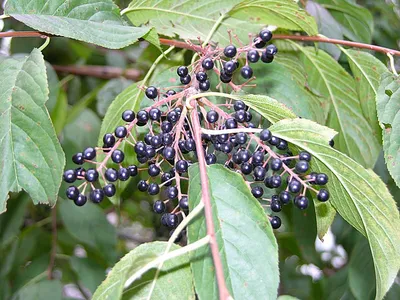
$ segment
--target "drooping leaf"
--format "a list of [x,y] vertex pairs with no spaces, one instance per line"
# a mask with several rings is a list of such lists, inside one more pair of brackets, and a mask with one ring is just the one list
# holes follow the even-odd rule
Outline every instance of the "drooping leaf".
[[300,58],[304,65],[308,78],[308,82],[311,87],[327,98],[330,103],[330,110],[328,115],[327,126],[338,131],[339,135],[335,141],[337,148],[366,167],[373,167],[378,157],[381,146],[378,138],[374,133],[373,127],[364,117],[355,87],[355,80],[331,57],[323,50],[316,52],[314,48],[297,46],[301,53]]
[[51,1],[41,0],[34,1],[24,0],[11,0],[6,3],[5,13],[35,29],[50,34],[63,36],[113,49],[123,48],[135,42],[150,30],[147,28],[134,27],[126,25],[120,16],[118,7],[114,4],[112,0],[88,0],[82,1],[56,0]]
[[[288,0],[265,0],[253,1],[227,0],[217,1],[207,0],[197,3],[181,0],[177,1],[165,0],[160,1],[152,0],[147,0],[143,1],[132,1],[127,9],[123,11],[134,25],[147,24],[156,28],[158,33],[172,37],[177,35],[182,39],[191,39],[195,40],[199,37],[204,41],[222,13],[227,15],[220,23],[211,40],[217,42],[225,43],[229,42],[229,38],[227,34],[227,30],[231,30],[243,40],[248,40],[248,33],[256,33],[265,25],[274,25],[282,28],[301,31],[304,31],[311,35],[317,34],[317,27],[313,18],[300,8],[294,1]],[[173,22],[173,26],[169,25]]]
[[57,199],[57,195],[61,182],[62,172],[65,162],[65,158],[51,122],[49,114],[45,105],[49,92],[47,84],[46,69],[42,54],[35,48],[29,56],[14,58],[10,58],[0,61],[0,73],[2,77],[0,84],[1,93],[0,98],[0,147],[2,154],[0,158],[0,213],[6,211],[6,201],[8,197],[8,191],[17,192],[23,189],[28,192],[35,204],[42,203],[54,205]]
[[62,300],[62,285],[60,281],[56,280],[50,281],[42,281],[24,286],[24,287],[12,296],[11,300],[32,300],[43,299]]
[[395,278],[400,267],[400,234],[398,230],[400,223],[399,213],[396,205],[386,186],[378,176],[370,170],[365,169],[359,164],[344,154],[329,146],[329,140],[334,136],[334,131],[328,128],[304,119],[297,119],[293,120],[284,120],[270,127],[271,131],[277,136],[309,152],[314,156],[311,164],[314,171],[326,173],[329,177],[329,182],[327,186],[331,196],[330,200],[322,205],[332,205],[343,218],[367,238],[370,246],[374,262],[377,288],[376,293],[376,299],[381,299],[389,289]]
[[383,63],[369,53],[355,50],[341,48],[348,58],[351,70],[355,79],[356,88],[364,116],[373,129],[374,134],[380,141],[381,131],[378,122],[376,108],[376,96],[382,74],[388,70]]
[[[251,194],[249,189],[240,175],[232,172],[220,165],[213,165],[206,168],[210,184],[211,200],[214,224],[226,282],[231,295],[235,299],[276,299],[279,279],[277,244],[268,219],[259,203]],[[196,291],[200,299],[218,299],[218,291],[213,264],[209,248],[204,247],[195,251],[191,259],[191,266],[193,273]],[[193,208],[201,201],[201,186],[198,165],[192,165],[189,171],[189,206]],[[190,244],[206,236],[206,223],[203,215],[196,218],[188,227],[188,237]]]
[[68,233],[70,234],[80,242],[98,251],[99,255],[105,258],[109,262],[113,263],[115,261],[116,255],[115,251],[117,238],[115,229],[107,220],[102,209],[92,203],[88,203],[82,207],[78,207],[74,205],[73,201],[67,200],[59,201],[58,209],[59,207],[58,213]]
[[[142,244],[127,254],[115,265],[101,285],[97,289],[93,296],[92,300],[115,299],[146,299],[148,296],[157,269],[151,269],[124,291],[124,284],[128,278],[141,268],[164,253],[167,243],[165,242],[151,242],[153,243]],[[195,299],[190,268],[188,255],[183,255],[164,262],[163,266],[152,292],[152,299]],[[171,246],[171,251],[181,248],[175,244]]]
[[390,174],[392,176],[398,187],[400,187],[400,80],[390,73],[386,73],[382,77],[379,87],[376,100],[377,104],[377,109],[379,121],[384,126],[383,133],[383,145],[386,163]]

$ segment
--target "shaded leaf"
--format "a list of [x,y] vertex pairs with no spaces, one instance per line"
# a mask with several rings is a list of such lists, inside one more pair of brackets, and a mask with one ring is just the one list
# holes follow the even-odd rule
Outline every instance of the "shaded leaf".
[[118,7],[114,4],[112,0],[90,0],[82,1],[56,0],[49,1],[43,0],[32,1],[26,0],[11,0],[6,3],[5,13],[11,16],[21,22],[37,30],[48,33],[67,37],[113,49],[123,48],[135,42],[147,33],[149,29],[129,26],[126,25],[120,16]]
[[[220,165],[213,165],[206,168],[210,184],[211,200],[214,224],[216,231],[216,237],[223,266],[226,283],[233,299],[276,299],[279,277],[277,244],[268,219],[264,211],[258,202],[251,194],[242,177],[238,174],[228,170]],[[193,273],[196,291],[200,299],[218,299],[218,291],[213,264],[209,247],[195,250],[191,259],[191,266]],[[201,186],[198,165],[192,165],[189,170],[189,207],[194,208],[201,200]],[[204,216],[200,215],[188,226],[188,240],[192,243],[206,236],[206,226]]]
[[93,293],[96,289],[101,283],[104,278],[106,273],[104,269],[93,260],[89,258],[80,258],[73,256],[70,260],[71,267],[76,273],[80,282]]
[[326,173],[330,178],[327,187],[331,195],[330,201],[320,204],[334,207],[342,217],[368,239],[374,261],[377,286],[376,298],[381,299],[389,289],[395,278],[400,267],[400,234],[398,230],[400,223],[399,213],[396,205],[386,186],[378,176],[371,170],[367,170],[344,154],[329,146],[329,140],[336,134],[333,130],[307,120],[295,119],[297,120],[284,120],[270,127],[271,131],[277,136],[309,152],[314,156],[311,166],[314,171]]
[[104,116],[106,114],[107,110],[116,97],[121,93],[134,82],[123,78],[115,78],[117,79],[112,79],[107,82],[101,89],[98,93],[97,96],[96,108],[100,116]]
[[57,195],[61,182],[62,172],[65,162],[65,157],[54,130],[45,103],[47,101],[49,92],[47,84],[46,69],[42,54],[35,48],[29,56],[14,58],[10,58],[0,61],[0,73],[2,77],[0,84],[1,93],[0,98],[0,148],[2,152],[0,159],[0,212],[4,212],[6,208],[6,201],[8,197],[8,191],[17,192],[23,189],[29,194],[35,204],[42,203],[54,205],[57,199]]
[[32,284],[29,284],[25,286],[14,295],[10,300],[36,300],[43,299],[62,300],[62,286],[61,282],[57,280],[51,281],[43,281]]

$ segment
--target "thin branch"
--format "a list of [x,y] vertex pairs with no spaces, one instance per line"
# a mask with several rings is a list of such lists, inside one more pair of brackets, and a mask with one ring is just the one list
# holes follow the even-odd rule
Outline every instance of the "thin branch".
[[141,75],[141,71],[134,69],[124,69],[116,67],[106,66],[99,66],[89,65],[81,66],[69,65],[65,66],[57,65],[53,65],[53,68],[58,72],[71,74],[83,76],[88,76],[106,79],[110,79],[115,78],[122,77],[133,80],[137,80]]
[[210,247],[214,264],[219,292],[219,299],[222,300],[230,299],[231,297],[226,286],[222,263],[215,234],[215,229],[213,219],[210,193],[204,152],[202,151],[203,147],[201,137],[201,127],[198,114],[196,109],[197,105],[196,100],[189,104],[194,108],[191,113],[191,119],[193,126],[193,133],[197,151],[201,184],[202,196],[202,200],[204,204],[205,215],[207,231],[207,234],[210,238]]
[[52,274],[55,263],[56,254],[57,250],[57,211],[55,207],[53,207],[51,212],[52,224],[52,244],[51,248],[50,259],[47,271],[47,275],[49,280],[53,278]]

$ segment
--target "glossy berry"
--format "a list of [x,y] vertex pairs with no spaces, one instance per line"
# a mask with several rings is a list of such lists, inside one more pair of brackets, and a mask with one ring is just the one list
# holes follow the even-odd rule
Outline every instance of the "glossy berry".
[[163,133],[162,135],[163,143],[164,146],[171,146],[173,142],[173,138],[171,134],[167,133]]
[[279,195],[279,198],[282,203],[283,204],[287,204],[291,201],[291,197],[290,193],[286,191],[282,191]]
[[172,200],[177,198],[178,194],[178,190],[175,186],[172,186],[168,187],[166,191],[167,195],[168,198]]
[[162,174],[161,178],[161,182],[166,184],[163,185],[168,186],[172,185],[172,181],[171,179],[175,176],[170,173],[166,173]]
[[163,144],[163,140],[162,135],[155,135],[157,136],[153,136],[153,137],[150,144],[151,144],[152,147],[157,149],[158,148]]
[[254,63],[258,62],[258,61],[260,57],[260,56],[257,50],[249,50],[247,54],[247,58],[249,62]]
[[127,168],[129,172],[131,177],[137,176],[138,174],[138,169],[136,165],[130,165],[132,166],[128,166]]
[[196,148],[195,141],[192,139],[190,138],[186,140],[185,143],[185,147],[187,150],[188,151],[194,151]]
[[181,66],[177,68],[177,73],[179,77],[186,77],[184,76],[188,75],[188,68],[185,66]]
[[144,137],[144,140],[145,144],[150,145],[151,145],[151,142],[153,138],[153,135],[151,133],[147,133]]
[[256,181],[263,181],[265,178],[267,171],[264,167],[260,166],[256,166],[258,167],[255,167],[253,173],[255,182]]
[[234,117],[237,122],[241,123],[245,122],[246,118],[246,112],[244,110],[241,110],[237,111],[234,115]]
[[78,177],[84,177],[84,176],[86,172],[87,171],[83,168],[78,168],[74,170],[76,171],[75,172],[78,179],[80,178]]
[[80,165],[82,165],[84,162],[84,158],[82,153],[75,153],[77,154],[73,155],[72,160],[75,164]]
[[153,211],[158,214],[161,214],[165,212],[166,207],[164,202],[159,200],[158,200],[154,202],[153,207]]
[[177,112],[173,110],[169,112],[168,112],[167,116],[167,120],[173,124],[177,122],[179,118],[179,116]]
[[172,147],[166,147],[164,148],[162,153],[165,159],[169,160],[173,160],[175,157],[176,153],[174,148]]
[[299,160],[302,160],[310,162],[311,160],[311,155],[310,153],[306,151],[303,151],[299,153]]
[[266,43],[259,38],[256,38],[252,41],[254,42],[254,46],[259,49],[265,47]]
[[219,118],[219,114],[215,111],[213,110],[211,110],[207,112],[206,117],[207,121],[210,123],[215,123]]
[[274,60],[274,56],[266,53],[266,51],[264,51],[263,53],[262,51],[261,60],[262,62],[266,63],[270,63]]
[[89,182],[94,182],[98,179],[99,173],[97,172],[98,171],[92,168],[90,168],[86,171],[85,175],[85,179]]
[[157,88],[153,86],[148,87],[145,91],[146,97],[150,98],[148,99],[153,99],[157,98],[158,94]]
[[148,190],[148,183],[144,180],[140,180],[138,183],[137,187],[139,191],[144,192]]
[[107,181],[114,182],[117,180],[118,180],[118,174],[117,170],[114,169],[114,168],[110,168],[106,170],[104,174]]
[[91,191],[90,196],[89,196],[91,201],[94,203],[100,203],[104,198],[104,191],[101,189],[95,189]]
[[118,171],[118,179],[122,181],[127,181],[129,179],[130,175],[130,173],[128,169],[126,168],[120,168]]
[[251,173],[253,169],[252,164],[245,162],[246,163],[242,163],[241,167],[241,171],[244,175],[248,175],[251,174]]
[[135,153],[139,156],[145,156],[146,154],[146,145],[141,141],[140,141],[135,144],[134,149]]
[[207,154],[205,158],[205,160],[207,165],[211,165],[216,163],[217,159],[215,155],[216,154],[209,153],[211,154]]
[[223,144],[221,144],[221,151],[227,154],[231,152],[232,151],[234,146],[233,143],[232,143],[228,141],[229,142],[227,142]]
[[220,78],[221,82],[226,83],[227,83],[231,82],[232,78],[232,75],[227,74],[225,71],[222,71],[220,74]]
[[235,135],[235,139],[236,143],[240,145],[244,145],[247,141],[247,134],[240,132]]
[[282,181],[281,176],[277,175],[274,175],[270,177],[269,182],[272,188],[277,188],[281,186]]
[[166,223],[167,227],[173,228],[177,226],[178,224],[178,218],[176,214],[172,214],[173,213],[169,214],[166,214]]
[[271,170],[275,171],[279,171],[282,167],[282,160],[278,158],[274,158],[272,159],[270,164]]
[[256,186],[252,188],[251,191],[252,195],[256,198],[260,198],[262,197],[264,192],[262,188],[263,187],[257,186]]
[[173,128],[173,124],[172,123],[167,121],[163,121],[161,125],[161,129],[163,133],[167,133],[171,132]]
[[297,180],[296,179],[292,179],[289,183],[288,187],[289,191],[293,193],[297,193],[300,192],[300,191],[302,187],[301,183]]
[[288,144],[287,141],[280,139],[278,144],[276,146],[277,149],[282,150],[286,150],[288,148]]
[[237,50],[235,46],[233,45],[229,45],[225,47],[224,51],[224,55],[229,58],[233,58],[237,54]]
[[127,134],[127,130],[126,127],[122,126],[120,126],[115,129],[115,136],[118,138],[125,138]]
[[282,206],[279,200],[278,201],[276,200],[272,201],[271,202],[270,207],[273,212],[280,212],[282,210]]
[[177,93],[173,90],[168,90],[165,95],[167,97],[175,95]]
[[323,173],[321,173],[317,175],[315,181],[317,185],[326,185],[328,182],[328,176],[325,174]]
[[83,152],[83,158],[86,160],[93,160],[96,156],[96,150],[94,148],[90,147],[86,148]]
[[198,72],[196,75],[196,77],[197,81],[201,82],[205,82],[207,79],[207,74],[204,72]]
[[269,141],[271,139],[272,135],[270,131],[271,130],[265,129],[261,131],[260,134],[260,139],[263,141]]
[[150,183],[148,189],[149,196],[150,195],[156,195],[160,192],[160,188],[158,184],[156,183]]
[[278,50],[276,46],[272,44],[271,44],[267,46],[266,49],[265,53],[268,55],[272,55],[273,56],[277,54]]
[[75,205],[80,207],[87,203],[87,197],[85,195],[81,194],[80,193],[76,199],[73,199]]
[[155,149],[151,146],[146,146],[146,157],[150,159],[154,157],[155,157],[156,153]]
[[224,70],[226,74],[234,74],[232,73],[236,70],[237,66],[235,62],[233,61],[229,61],[227,62],[226,62],[224,66]]
[[185,85],[190,83],[191,81],[191,76],[189,75],[187,75],[183,77],[180,77],[180,82]]
[[267,43],[268,42],[272,39],[272,32],[267,29],[262,30],[259,34],[259,36],[263,42]]
[[103,191],[105,195],[105,196],[110,197],[114,196],[116,192],[116,188],[114,184],[110,183],[108,184],[107,185],[103,187]]
[[147,112],[148,111],[143,110],[140,110],[137,114],[137,118],[138,122],[145,124],[149,120],[149,116]]
[[159,121],[161,118],[161,111],[157,108],[153,108],[149,111],[148,115],[149,115],[150,120],[155,121]]
[[329,192],[325,189],[320,189],[317,195],[317,199],[322,202],[326,202],[329,198],[330,197]]
[[234,129],[238,127],[237,122],[234,118],[230,118],[226,120],[225,123],[225,127],[228,129]]
[[202,91],[208,91],[210,88],[210,81],[208,80],[203,81],[205,82],[200,82],[199,85],[199,89]]
[[77,199],[79,195],[79,191],[77,187],[73,186],[71,186],[67,188],[66,193],[67,198],[73,200]]
[[245,66],[241,68],[241,76],[245,79],[249,79],[253,76],[253,72],[252,68],[248,66]]
[[202,62],[202,66],[205,70],[209,70],[213,69],[214,65],[214,63],[212,59],[210,58],[205,58]]
[[123,152],[123,151],[117,149],[113,151],[111,155],[111,158],[114,163],[119,163],[123,162],[123,161],[125,157],[124,153]]
[[157,165],[153,164],[152,164],[150,165],[149,165],[148,169],[148,173],[151,177],[155,177],[159,175],[161,170],[160,169]]
[[334,147],[334,140],[333,139],[329,141],[329,145],[332,147]]
[[234,109],[235,111],[244,110],[246,109],[246,106],[244,102],[240,100],[236,101],[235,101],[234,105]]
[[271,225],[273,229],[277,229],[281,227],[281,219],[277,216],[273,216],[270,221]]
[[63,175],[63,177],[64,181],[68,183],[72,183],[76,181],[77,177],[75,170],[66,170]]
[[303,174],[301,173],[306,173],[309,169],[309,163],[307,161],[301,160],[297,162],[295,166],[295,171],[298,173]]
[[180,199],[179,203],[179,207],[182,209],[187,209],[189,208],[188,197],[184,196]]
[[271,139],[268,141],[270,145],[275,146],[279,145],[280,141],[280,139],[274,136],[271,136]]
[[135,118],[135,113],[131,110],[127,110],[122,113],[122,119],[126,122],[132,122]]
[[303,196],[296,196],[294,202],[295,206],[302,210],[306,209],[308,206],[309,202],[307,197]]
[[263,164],[264,160],[264,153],[260,151],[257,151],[253,153],[252,158],[252,163],[254,166],[258,166]]

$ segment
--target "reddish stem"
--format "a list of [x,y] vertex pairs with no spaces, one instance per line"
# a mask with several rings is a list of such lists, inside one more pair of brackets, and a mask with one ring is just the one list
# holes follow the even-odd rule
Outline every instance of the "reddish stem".
[[204,205],[207,233],[210,237],[210,247],[214,264],[219,292],[219,299],[223,300],[231,298],[228,290],[226,286],[222,263],[219,253],[218,244],[216,238],[212,212],[211,199],[209,187],[209,180],[207,174],[207,170],[202,143],[201,134],[201,127],[197,111],[197,101],[193,100],[191,104],[194,108],[191,113],[191,120],[193,124],[193,131],[197,152],[198,159],[202,193],[202,200]]

